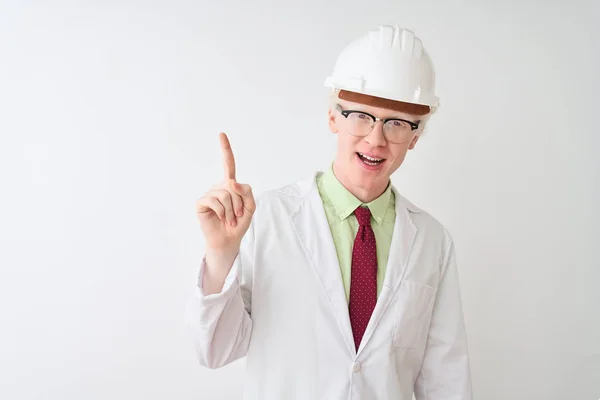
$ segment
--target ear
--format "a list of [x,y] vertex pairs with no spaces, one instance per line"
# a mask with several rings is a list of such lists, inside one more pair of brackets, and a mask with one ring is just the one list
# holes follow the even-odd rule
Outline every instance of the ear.
[[337,125],[336,116],[337,118],[337,112],[331,106],[328,111],[328,124],[331,132],[335,134],[339,131],[339,129]]
[[420,134],[417,134],[412,140],[408,148],[410,150],[414,149],[420,137]]

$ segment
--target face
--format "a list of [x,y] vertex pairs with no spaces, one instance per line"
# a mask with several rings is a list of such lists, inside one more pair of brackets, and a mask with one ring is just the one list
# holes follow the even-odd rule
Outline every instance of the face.
[[[408,151],[414,148],[419,138],[420,129],[416,129],[412,138],[401,144],[389,143],[384,136],[382,122],[378,121],[369,135],[365,137],[358,137],[350,135],[347,128],[348,120],[336,109],[332,107],[329,111],[329,125],[331,132],[337,135],[337,154],[334,163],[334,171],[336,176],[345,187],[363,202],[368,202],[378,197],[387,187],[391,176],[402,164]],[[342,108],[363,111],[380,118],[402,118],[416,123],[423,118],[397,111],[340,100],[336,101]],[[370,165],[363,160],[365,155],[377,159],[384,159],[376,165]]]

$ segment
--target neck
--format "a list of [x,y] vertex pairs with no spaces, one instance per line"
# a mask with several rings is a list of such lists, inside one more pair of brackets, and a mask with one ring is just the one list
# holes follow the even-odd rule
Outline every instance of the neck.
[[356,186],[352,184],[348,176],[337,169],[335,161],[333,167],[333,172],[336,177],[344,187],[358,199],[363,203],[368,203],[376,199],[384,193],[388,186],[389,180],[383,185],[378,185],[371,188],[365,188]]

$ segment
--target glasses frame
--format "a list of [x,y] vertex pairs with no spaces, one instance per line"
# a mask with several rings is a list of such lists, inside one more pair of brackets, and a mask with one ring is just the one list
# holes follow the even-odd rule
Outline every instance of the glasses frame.
[[370,117],[373,121],[369,132],[367,135],[361,136],[349,133],[354,136],[361,137],[366,137],[372,132],[375,125],[378,121],[382,121],[383,124],[382,131],[387,141],[398,144],[404,143],[409,140],[402,142],[396,142],[390,141],[385,131],[385,124],[390,121],[401,121],[409,124],[412,132],[419,128],[420,121],[416,123],[415,122],[399,118],[379,118],[367,112],[359,110],[355,110],[351,109],[347,110],[342,109],[341,105],[337,104],[336,105],[337,110],[347,119],[351,113],[358,113],[366,115]]

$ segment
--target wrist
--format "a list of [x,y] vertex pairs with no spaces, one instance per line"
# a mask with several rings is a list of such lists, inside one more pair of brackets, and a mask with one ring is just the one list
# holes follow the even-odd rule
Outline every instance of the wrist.
[[219,249],[211,248],[207,248],[205,253],[206,269],[212,271],[229,271],[239,251],[239,247],[237,248],[223,248]]

